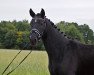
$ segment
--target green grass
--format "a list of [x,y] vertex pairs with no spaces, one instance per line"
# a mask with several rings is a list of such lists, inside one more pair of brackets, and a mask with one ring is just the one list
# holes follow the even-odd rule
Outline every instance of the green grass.
[[[47,55],[45,51],[33,51],[29,56],[16,70],[9,75],[50,75],[48,69],[48,59]],[[6,67],[18,52],[17,50],[10,50],[4,49],[0,49],[0,75],[1,75],[4,70]],[[10,71],[14,68],[16,67],[16,66],[26,55],[27,53],[28,55],[29,51],[22,51],[22,52],[12,64],[10,68],[9,66],[9,68],[5,74]]]

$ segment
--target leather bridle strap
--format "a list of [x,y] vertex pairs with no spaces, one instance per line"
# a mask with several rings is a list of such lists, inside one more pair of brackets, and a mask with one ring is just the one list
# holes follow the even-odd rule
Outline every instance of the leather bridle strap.
[[38,30],[35,28],[30,31],[32,32],[36,32],[34,33],[38,34],[38,38],[42,37],[41,36],[41,33],[38,31],[40,30]]

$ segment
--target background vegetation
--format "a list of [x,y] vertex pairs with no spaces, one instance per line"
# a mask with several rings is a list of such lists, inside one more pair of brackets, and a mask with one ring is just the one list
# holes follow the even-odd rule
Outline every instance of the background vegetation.
[[[0,48],[15,49],[23,48],[29,41],[29,38],[31,27],[28,21],[27,20],[19,21],[13,20],[15,21],[9,22],[11,21],[1,21],[0,24]],[[75,38],[83,43],[88,44],[94,44],[94,33],[92,29],[90,29],[90,27],[86,24],[82,25],[78,25],[78,24],[73,22],[71,23],[63,21],[60,22],[56,24],[59,29],[60,27],[60,31],[62,31],[70,37]],[[42,41],[41,41],[36,48],[38,50],[44,50],[44,45],[43,47]],[[24,48],[26,49],[31,49],[30,45],[29,47]]]

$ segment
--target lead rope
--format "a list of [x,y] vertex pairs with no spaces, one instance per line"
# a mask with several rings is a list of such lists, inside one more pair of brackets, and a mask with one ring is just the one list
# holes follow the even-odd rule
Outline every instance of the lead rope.
[[30,51],[24,58],[15,68],[6,74],[7,75],[11,74],[11,73],[17,69],[25,59],[29,56],[32,51]]
[[[13,70],[9,71],[6,75],[9,75],[10,74],[18,68],[25,59],[29,56],[32,51],[30,51],[23,59]],[[4,75],[4,74],[13,62],[22,51],[21,49],[15,56],[9,64],[5,69],[2,74],[3,75]],[[29,43],[25,45],[23,49],[29,44]]]
[[3,75],[9,67],[17,57],[21,52],[23,50],[20,50],[12,60],[9,64],[5,69],[2,74]]

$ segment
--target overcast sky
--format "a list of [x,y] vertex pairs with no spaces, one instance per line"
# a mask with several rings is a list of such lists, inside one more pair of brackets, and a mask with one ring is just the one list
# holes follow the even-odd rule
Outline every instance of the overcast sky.
[[40,12],[41,8],[44,8],[46,13],[47,18],[51,19],[52,21],[56,23],[62,21],[73,22],[77,22],[79,24],[88,24],[93,31],[94,31],[94,0],[0,0],[0,21],[3,20],[8,20],[6,21],[11,20],[11,21],[14,20],[21,20],[26,19],[30,21],[31,18],[29,14],[29,9],[32,8],[36,13],[39,12]]

